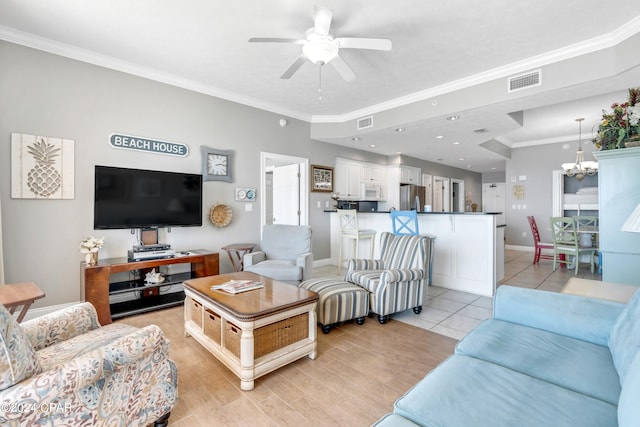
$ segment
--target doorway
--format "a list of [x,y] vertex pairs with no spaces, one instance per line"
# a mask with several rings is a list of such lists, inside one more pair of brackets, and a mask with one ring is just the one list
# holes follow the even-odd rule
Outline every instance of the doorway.
[[506,201],[506,183],[483,183],[482,186],[483,187],[482,208],[484,212],[501,212],[496,218],[496,225],[505,225],[506,223],[505,217]]
[[451,192],[451,212],[465,212],[465,189],[464,180],[457,179],[451,178],[450,180],[451,184],[450,188]]
[[450,203],[449,178],[444,177],[434,176],[433,197],[433,212],[448,212],[451,210]]
[[308,159],[279,154],[262,152],[261,157],[261,206],[261,227],[267,224],[308,225],[309,221],[308,204],[308,194],[306,190],[309,186],[308,177],[309,163]]

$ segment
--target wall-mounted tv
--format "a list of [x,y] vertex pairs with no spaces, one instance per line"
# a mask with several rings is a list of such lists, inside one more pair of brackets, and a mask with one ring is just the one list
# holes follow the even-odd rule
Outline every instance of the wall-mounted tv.
[[95,165],[94,229],[116,229],[183,226],[202,226],[202,175],[137,169],[132,169]]

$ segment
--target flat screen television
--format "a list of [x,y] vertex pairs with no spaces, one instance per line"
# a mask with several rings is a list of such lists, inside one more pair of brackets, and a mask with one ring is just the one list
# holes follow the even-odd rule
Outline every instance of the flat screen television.
[[94,229],[117,229],[183,226],[202,226],[202,175],[104,166],[95,165]]

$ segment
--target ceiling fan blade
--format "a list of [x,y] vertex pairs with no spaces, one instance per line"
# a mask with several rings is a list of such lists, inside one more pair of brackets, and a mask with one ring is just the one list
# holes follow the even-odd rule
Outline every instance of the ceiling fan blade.
[[289,79],[307,60],[305,56],[304,55],[300,55],[285,71],[281,76],[280,78],[283,79]]
[[325,36],[329,34],[330,27],[332,19],[333,11],[330,9],[319,6],[316,5],[314,9],[314,24],[315,32],[321,35],[325,35]]
[[262,37],[253,37],[248,40],[248,42],[253,43],[271,42],[280,43],[289,43],[302,44],[306,43],[306,40],[302,40],[289,38],[284,38]]
[[351,38],[347,37],[345,38],[336,38],[335,41],[340,48],[345,48],[364,49],[377,50],[390,51],[392,48],[392,43],[390,39],[378,38]]
[[330,64],[332,64],[336,70],[341,76],[344,80],[348,82],[353,81],[356,77],[356,75],[346,62],[338,55],[331,60]]

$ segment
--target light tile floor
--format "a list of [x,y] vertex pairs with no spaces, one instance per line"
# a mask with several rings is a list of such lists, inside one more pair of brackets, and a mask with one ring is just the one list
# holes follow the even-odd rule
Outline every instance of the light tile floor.
[[[492,315],[493,298],[448,289],[436,286],[429,286],[427,293],[427,299],[422,311],[418,316],[410,310],[392,315],[394,320],[414,325],[447,336],[457,339],[461,339],[478,324]],[[523,251],[505,250],[505,277],[498,285],[505,284],[522,287],[539,289],[556,292],[560,291],[569,278],[574,277],[573,270],[569,271],[565,268],[559,268],[553,271],[553,262],[549,260],[542,260],[536,265],[532,265],[533,253]],[[337,273],[337,266],[323,266],[314,269],[314,277],[340,277]],[[581,264],[577,276],[595,280],[602,280],[601,275],[590,272],[588,264]],[[366,321],[377,321],[373,318]]]

